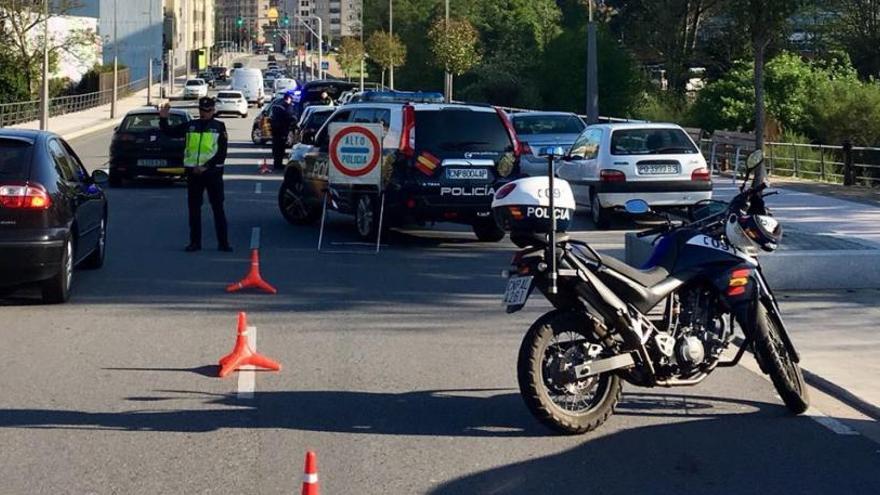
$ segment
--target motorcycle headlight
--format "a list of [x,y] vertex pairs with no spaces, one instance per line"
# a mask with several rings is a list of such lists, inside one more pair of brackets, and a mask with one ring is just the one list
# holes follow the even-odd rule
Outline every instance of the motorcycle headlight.
[[508,177],[513,171],[515,162],[514,157],[512,153],[506,153],[500,158],[496,167],[496,171],[500,177]]

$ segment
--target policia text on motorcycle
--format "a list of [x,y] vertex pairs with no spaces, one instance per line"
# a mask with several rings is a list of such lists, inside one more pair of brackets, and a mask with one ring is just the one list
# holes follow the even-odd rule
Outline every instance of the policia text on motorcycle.
[[227,222],[223,206],[224,199],[223,166],[227,153],[228,135],[224,124],[214,119],[215,101],[210,97],[202,97],[199,101],[199,119],[173,126],[167,124],[171,105],[167,103],[160,109],[160,130],[173,137],[185,137],[184,164],[187,182],[190,236],[190,241],[185,249],[189,252],[201,250],[201,209],[205,190],[212,208],[219,250],[227,252],[233,251],[228,241]]

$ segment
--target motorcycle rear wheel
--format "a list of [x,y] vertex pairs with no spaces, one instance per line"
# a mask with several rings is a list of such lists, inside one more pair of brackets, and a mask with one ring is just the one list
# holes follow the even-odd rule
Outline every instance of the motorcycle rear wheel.
[[794,362],[780,334],[776,324],[763,303],[758,305],[756,318],[758,329],[758,334],[755,344],[755,350],[758,358],[764,369],[769,375],[777,391],[788,409],[795,414],[800,414],[808,410],[810,401],[807,387],[801,370],[798,364]]
[[[567,434],[582,434],[593,430],[602,425],[612,413],[621,396],[621,380],[616,374],[606,373],[560,386],[554,383],[554,371],[579,364],[585,360],[585,356],[579,353],[584,341],[596,343],[591,320],[584,314],[571,311],[554,310],[544,315],[533,324],[525,336],[520,348],[517,368],[520,393],[530,412],[542,423],[555,431]],[[563,337],[570,337],[570,341],[564,341]]]

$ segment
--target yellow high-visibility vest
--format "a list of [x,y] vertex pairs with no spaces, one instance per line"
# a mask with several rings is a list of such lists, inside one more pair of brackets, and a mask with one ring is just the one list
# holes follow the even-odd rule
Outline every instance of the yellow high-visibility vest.
[[[203,166],[216,155],[219,149],[219,133],[215,130],[209,129],[202,132],[187,132],[185,141],[184,160],[184,167],[190,168]],[[222,167],[222,164],[217,165]]]

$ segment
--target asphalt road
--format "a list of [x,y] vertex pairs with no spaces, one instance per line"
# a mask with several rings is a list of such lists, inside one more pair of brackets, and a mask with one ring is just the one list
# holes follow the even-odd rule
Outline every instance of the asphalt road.
[[[205,251],[187,254],[185,187],[179,184],[145,183],[110,190],[108,261],[101,271],[76,271],[72,301],[60,306],[39,306],[35,291],[0,299],[0,377],[0,493],[294,493],[299,490],[304,453],[317,451],[322,490],[328,494],[756,493],[880,493],[880,447],[864,436],[838,433],[809,417],[790,417],[767,381],[745,367],[720,370],[699,387],[669,390],[626,389],[617,414],[592,435],[557,437],[534,421],[518,396],[514,366],[521,335],[547,306],[535,298],[522,313],[506,316],[499,302],[504,283],[499,274],[509,261],[513,245],[479,243],[467,229],[443,224],[430,230],[394,232],[379,255],[356,243],[351,218],[331,215],[325,240],[330,252],[317,254],[317,228],[291,227],[276,210],[278,175],[259,176],[256,164],[270,152],[248,142],[251,119],[227,118],[232,140],[226,174],[226,206],[235,253],[215,252],[210,211],[205,205]],[[246,311],[258,334],[258,350],[284,364],[281,373],[257,372],[253,398],[239,397],[240,376],[216,379],[216,361],[233,347],[237,311]],[[248,271],[248,248],[254,227],[260,227],[261,273],[280,290],[277,295],[225,294],[224,287]],[[72,142],[91,168],[106,162],[108,130]],[[595,234],[581,215],[577,234],[613,254],[622,252],[623,230]]]

